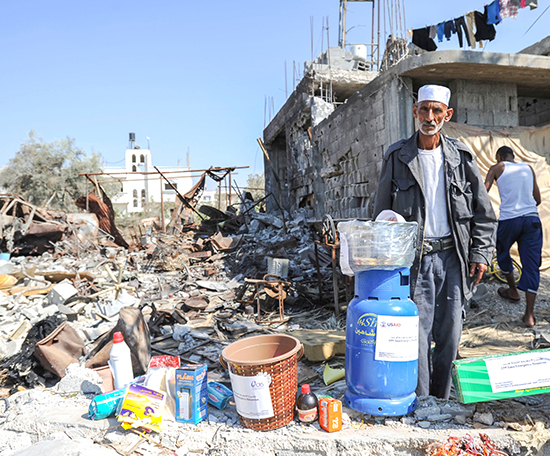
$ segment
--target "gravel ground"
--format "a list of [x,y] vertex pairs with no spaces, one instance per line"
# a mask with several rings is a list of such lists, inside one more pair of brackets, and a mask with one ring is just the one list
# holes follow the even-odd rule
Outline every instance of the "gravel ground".
[[[472,301],[471,306],[467,314],[465,327],[472,327],[503,322],[506,322],[512,325],[516,324],[523,327],[522,317],[525,309],[525,293],[520,291],[521,301],[517,302],[512,302],[499,296],[497,292],[498,288],[505,285],[493,276],[485,276],[480,284],[478,292],[480,297]],[[541,273],[541,282],[535,306],[535,315],[537,319],[537,329],[547,324],[550,317],[550,271]]]

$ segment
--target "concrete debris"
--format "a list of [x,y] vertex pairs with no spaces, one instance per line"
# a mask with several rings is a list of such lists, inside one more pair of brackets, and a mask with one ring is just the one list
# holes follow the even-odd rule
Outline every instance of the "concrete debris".
[[49,292],[47,296],[49,303],[53,305],[58,305],[62,304],[67,300],[72,297],[78,294],[78,291],[69,280],[63,280],[63,281],[55,285]]
[[473,421],[481,423],[490,426],[493,424],[494,420],[492,413],[488,412],[482,413],[477,412],[474,414]]
[[102,387],[103,381],[100,375],[95,371],[76,364],[72,364],[67,367],[64,377],[56,385],[55,390],[60,393],[66,393],[79,392],[85,394],[102,394]]
[[326,102],[326,101],[319,97],[312,97],[310,101],[311,105],[311,114],[313,126],[316,126],[320,123],[325,119],[330,116],[334,110],[334,104]]
[[[195,426],[166,420],[161,434],[140,434],[120,427],[114,418],[93,421],[86,418],[92,397],[112,389],[112,376],[106,363],[114,331],[122,330],[132,349],[135,375],[144,374],[151,356],[174,355],[182,361],[208,365],[208,380],[231,386],[228,371],[220,366],[219,356],[224,347],[239,338],[251,335],[284,333],[294,335],[304,342],[305,356],[298,363],[298,384],[309,383],[313,392],[342,399],[346,386],[344,378],[326,386],[323,380],[323,360],[330,359],[331,370],[344,368],[345,336],[345,312],[335,316],[331,251],[321,245],[314,249],[315,240],[323,238],[317,222],[307,222],[306,211],[286,216],[286,234],[280,217],[244,210],[240,214],[204,209],[211,221],[183,229],[176,222],[173,235],[153,228],[142,241],[134,237],[129,250],[117,246],[106,238],[76,245],[63,238],[39,256],[12,255],[1,267],[17,280],[0,294],[0,456],[47,454],[79,455],[98,454],[153,455],[234,454],[261,455],[423,455],[428,444],[452,436],[465,437],[480,425],[500,449],[514,455],[541,454],[548,448],[550,395],[522,397],[506,402],[464,405],[431,397],[420,398],[417,410],[408,416],[383,418],[360,413],[343,406],[343,431],[329,435],[317,424],[293,423],[272,431],[256,432],[242,426],[232,399],[224,410],[209,407],[209,418]],[[69,324],[82,342],[84,351],[60,374],[47,369],[35,358],[35,346],[58,328]],[[346,290],[342,285],[339,302],[346,303]],[[277,321],[282,301],[285,319]],[[268,282],[257,289],[249,284]],[[273,285],[282,281],[282,290]],[[344,283],[338,275],[336,283]]]
[[[143,438],[134,433],[113,427],[117,422],[113,419],[94,421],[85,419],[90,395],[69,393],[65,394],[56,393],[50,390],[32,390],[14,394],[9,399],[9,409],[0,410],[4,419],[0,427],[0,452],[3,456],[14,455],[19,450],[30,451],[42,441],[57,441],[63,443],[85,441],[96,445],[89,448],[112,448],[123,454],[133,447],[137,454],[153,455],[160,454],[191,455],[195,454],[246,455],[312,454],[319,455],[414,455],[425,454],[425,448],[435,440],[445,440],[447,435],[465,438],[472,433],[471,425],[460,428],[444,423],[427,421],[400,421],[392,419],[355,418],[353,411],[345,408],[342,432],[329,435],[320,429],[318,422],[307,424],[294,421],[285,427],[270,431],[255,432],[240,425],[233,403],[223,410],[209,408],[209,420],[196,426],[170,422],[165,423],[165,431],[158,435],[147,435]],[[528,454],[529,444],[518,438],[529,434],[518,432],[510,434],[496,428],[484,430],[498,447],[511,455]],[[82,454],[71,451],[81,451],[76,444],[74,450],[63,446],[64,454],[52,449],[51,455]]]
[[438,416],[440,413],[440,407],[435,405],[433,406],[428,406],[430,405],[423,407],[419,407],[415,410],[414,414],[415,418],[419,420],[423,420],[429,417],[430,416]]

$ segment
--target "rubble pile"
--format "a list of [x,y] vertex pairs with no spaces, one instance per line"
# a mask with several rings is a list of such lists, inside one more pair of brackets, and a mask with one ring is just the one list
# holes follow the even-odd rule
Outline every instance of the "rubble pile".
[[88,208],[91,213],[69,213],[36,206],[18,195],[7,193],[0,194],[0,251],[8,252],[15,256],[36,256],[48,252],[66,252],[78,257],[80,253],[92,249],[98,249],[100,245],[105,246],[118,246],[129,247],[119,232],[114,222],[114,211],[108,198],[100,188],[103,195],[100,199],[93,193],[79,199],[75,205],[84,209]]
[[35,206],[18,195],[14,194],[0,194],[0,249],[22,255],[39,254],[50,248],[49,243],[59,241],[64,235],[68,228],[66,214],[61,212],[46,209]]
[[[149,359],[162,355],[180,358],[182,363],[199,363],[208,366],[208,380],[232,387],[227,369],[219,362],[222,350],[240,338],[263,334],[292,334],[304,344],[304,357],[298,361],[298,384],[308,383],[316,394],[342,399],[347,384],[343,378],[345,335],[345,315],[335,315],[333,283],[346,283],[340,276],[334,278],[332,246],[318,241],[323,237],[302,211],[284,220],[276,216],[248,210],[224,212],[201,208],[200,212],[210,216],[199,225],[192,223],[169,234],[152,228],[144,235],[134,236],[127,249],[114,243],[111,236],[77,230],[66,213],[57,223],[70,235],[47,241],[50,247],[39,255],[21,255],[25,238],[14,234],[11,257],[0,261],[0,399],[0,456],[34,454],[50,450],[38,448],[48,440],[72,441],[74,449],[87,446],[92,454],[324,454],[365,454],[365,438],[373,455],[422,454],[435,439],[445,443],[449,432],[463,439],[479,430],[490,433],[490,443],[510,454],[535,454],[549,441],[548,395],[521,397],[508,401],[470,405],[428,397],[419,399],[417,411],[405,417],[385,418],[365,415],[344,407],[342,431],[325,440],[318,422],[307,424],[294,421],[278,429],[258,433],[244,427],[232,400],[226,408],[209,407],[208,419],[196,425],[177,423],[167,417],[159,434],[143,433],[137,429],[123,430],[113,417],[99,422],[87,419],[90,400],[113,387],[107,362],[114,332],[121,331],[132,352],[134,376],[147,376]],[[475,307],[486,318],[489,292]],[[341,302],[346,302],[346,288],[335,290]],[[42,219],[29,225],[50,222],[43,214]],[[36,453],[24,451],[34,444]]]
[[[318,302],[318,278],[311,259],[314,234],[307,225],[305,217],[301,215],[289,223],[290,232],[283,235],[281,221],[275,217],[258,213],[241,217],[242,225],[233,224],[231,230],[239,232],[227,237],[218,230],[213,236],[190,230],[180,236],[153,231],[129,252],[113,244],[109,238],[96,238],[88,249],[81,243],[79,252],[65,248],[73,241],[66,238],[51,243],[54,253],[46,252],[39,256],[11,256],[10,261],[0,261],[0,273],[18,280],[0,292],[0,312],[2,319],[0,326],[0,372],[4,372],[4,384],[49,387],[59,379],[38,364],[34,351],[34,345],[66,320],[81,334],[88,354],[93,352],[101,336],[108,334],[118,321],[120,310],[126,306],[138,308],[147,321],[154,351],[181,356],[193,351],[189,360],[209,363],[216,362],[218,346],[204,343],[197,348],[196,340],[215,339],[222,342],[256,332],[272,331],[268,324],[257,325],[257,303],[261,302],[262,321],[268,320],[277,308],[278,297],[266,286],[266,292],[250,287],[245,280],[263,278],[271,272],[273,278],[284,282],[284,311],[297,314],[316,310],[320,319],[326,319]],[[286,269],[269,270],[273,257],[286,264]],[[331,283],[326,263],[320,269],[322,283]],[[314,325],[315,321],[308,321],[304,327]],[[296,329],[300,323],[290,323]]]

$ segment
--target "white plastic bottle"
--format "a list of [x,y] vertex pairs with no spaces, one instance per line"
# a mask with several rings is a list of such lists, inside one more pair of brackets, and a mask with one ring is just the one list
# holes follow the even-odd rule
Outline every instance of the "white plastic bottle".
[[181,391],[177,392],[177,395],[179,402],[180,417],[187,421],[192,418],[191,405],[191,400],[190,390],[186,388],[182,388]]
[[130,349],[125,342],[121,332],[115,332],[113,338],[113,346],[110,352],[109,364],[114,378],[114,386],[116,390],[126,386],[131,383],[134,379]]

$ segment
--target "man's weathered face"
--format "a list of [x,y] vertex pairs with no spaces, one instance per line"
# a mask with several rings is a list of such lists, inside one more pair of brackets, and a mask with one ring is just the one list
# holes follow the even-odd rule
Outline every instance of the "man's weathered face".
[[453,109],[440,102],[432,101],[423,101],[413,106],[413,115],[418,121],[420,131],[426,135],[434,135],[439,132],[445,122],[450,121],[453,113]]

